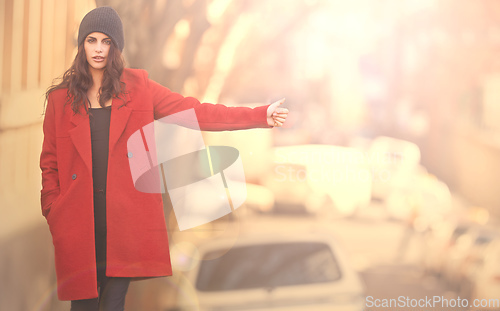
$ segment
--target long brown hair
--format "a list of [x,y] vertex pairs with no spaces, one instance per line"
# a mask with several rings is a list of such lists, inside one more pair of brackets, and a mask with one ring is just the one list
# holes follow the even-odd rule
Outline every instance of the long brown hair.
[[[83,105],[88,114],[87,97],[87,92],[93,84],[93,79],[89,69],[89,65],[86,58],[84,44],[80,44],[77,54],[71,66],[60,79],[61,83],[54,83],[46,92],[46,102],[50,93],[55,90],[60,89],[67,88],[67,100],[65,104],[71,103],[71,107],[75,114],[79,111],[80,106]],[[124,98],[120,96],[125,93],[125,83],[120,80],[125,64],[122,54],[112,40],[108,54],[108,58],[106,66],[104,70],[102,84],[98,94],[99,103],[101,107],[104,107],[106,102],[110,99],[114,97],[122,98],[125,104]]]

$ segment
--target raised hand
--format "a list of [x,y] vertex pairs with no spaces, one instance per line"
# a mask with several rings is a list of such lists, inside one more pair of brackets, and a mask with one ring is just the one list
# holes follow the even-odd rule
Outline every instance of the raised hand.
[[280,105],[285,102],[285,98],[282,99],[277,101],[273,103],[268,107],[267,112],[267,121],[270,126],[279,127],[281,127],[284,123],[287,117],[289,110],[286,108],[279,108]]

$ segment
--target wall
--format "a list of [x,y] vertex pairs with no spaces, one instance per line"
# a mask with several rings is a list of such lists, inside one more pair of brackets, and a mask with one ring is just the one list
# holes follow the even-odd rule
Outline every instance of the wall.
[[39,158],[43,136],[42,127],[45,90],[49,87],[54,78],[61,76],[70,65],[75,54],[76,39],[79,22],[87,12],[95,6],[95,1],[84,0],[0,0],[0,192],[0,207],[2,214],[0,221],[0,310],[56,310],[68,307],[63,303],[54,303],[54,289],[55,283],[52,242],[45,220],[41,215],[40,204],[41,179],[39,166]]

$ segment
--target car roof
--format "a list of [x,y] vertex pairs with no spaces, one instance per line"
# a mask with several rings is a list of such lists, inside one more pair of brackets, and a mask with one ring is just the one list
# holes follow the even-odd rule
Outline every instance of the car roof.
[[318,242],[328,244],[337,252],[340,247],[340,243],[331,228],[331,223],[323,225],[320,224],[316,218],[298,217],[289,217],[263,216],[265,217],[250,218],[246,219],[240,223],[240,229],[238,235],[230,238],[215,238],[209,241],[205,240],[201,246],[200,244],[198,250],[202,253],[217,249],[231,247],[235,247],[247,245],[258,245],[301,242],[311,243]]

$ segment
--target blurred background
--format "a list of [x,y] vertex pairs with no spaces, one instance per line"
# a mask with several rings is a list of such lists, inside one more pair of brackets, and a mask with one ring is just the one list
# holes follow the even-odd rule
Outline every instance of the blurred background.
[[127,299],[127,310],[343,310],[378,309],[366,305],[367,297],[386,299],[404,296],[413,299],[436,295],[450,299],[481,299],[500,298],[500,243],[498,225],[500,211],[500,105],[500,2],[493,0],[146,0],[130,1],[108,0],[0,0],[0,207],[0,310],[69,310],[69,303],[57,301],[52,241],[40,208],[40,170],[38,166],[43,135],[42,128],[45,89],[69,67],[76,53],[76,42],[79,23],[86,13],[97,6],[109,5],[116,9],[123,20],[125,35],[124,55],[128,67],[146,69],[152,79],[177,92],[205,101],[233,106],[259,106],[285,97],[290,114],[283,129],[210,133],[203,133],[206,145],[232,145],[240,151],[247,183],[246,204],[211,224],[180,232],[167,197],[165,206],[174,270],[172,277],[132,282]]

